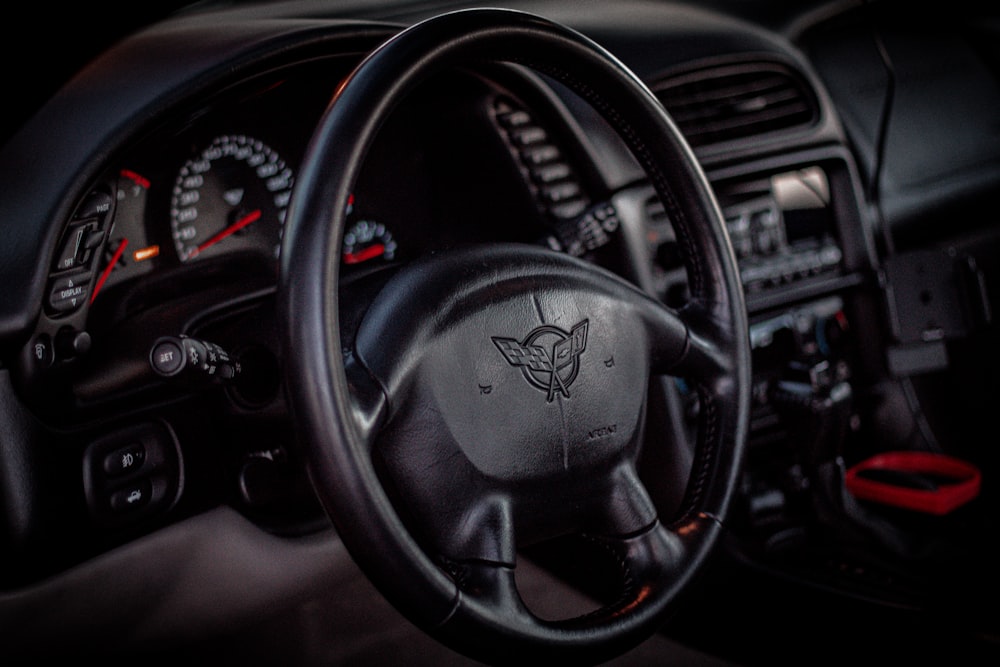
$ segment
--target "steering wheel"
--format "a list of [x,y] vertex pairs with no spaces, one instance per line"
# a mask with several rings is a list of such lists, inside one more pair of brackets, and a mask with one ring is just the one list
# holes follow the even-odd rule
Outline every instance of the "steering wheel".
[[[407,28],[370,54],[341,85],[313,137],[288,210],[279,291],[288,395],[317,494],[351,555],[380,591],[413,623],[464,655],[493,664],[550,656],[579,663],[600,662],[626,651],[654,633],[717,545],[737,481],[748,425],[750,386],[749,340],[743,295],[734,255],[708,182],[675,125],[641,81],[605,50],[579,33],[540,17],[511,10],[477,9],[452,12]],[[421,82],[447,69],[501,62],[518,64],[558,79],[592,105],[615,129],[642,165],[676,228],[687,271],[691,300],[674,311],[609,271],[552,250],[517,244],[491,245],[431,255],[400,268],[382,285],[358,323],[345,323],[340,315],[338,271],[349,196],[370,145],[389,113]],[[527,609],[514,577],[520,546],[577,532],[613,555],[623,581],[617,601],[572,619],[546,620]],[[698,438],[684,500],[676,516],[662,521],[636,469],[651,376],[664,374],[681,377],[699,392]]]

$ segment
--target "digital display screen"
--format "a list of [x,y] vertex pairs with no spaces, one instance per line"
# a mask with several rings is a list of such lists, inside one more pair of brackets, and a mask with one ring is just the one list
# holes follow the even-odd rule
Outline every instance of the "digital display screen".
[[830,198],[830,188],[825,173],[818,166],[779,174],[771,177],[771,190],[775,201],[784,219],[785,235],[788,245],[794,245],[802,241],[822,240],[831,234],[833,227],[833,215]]

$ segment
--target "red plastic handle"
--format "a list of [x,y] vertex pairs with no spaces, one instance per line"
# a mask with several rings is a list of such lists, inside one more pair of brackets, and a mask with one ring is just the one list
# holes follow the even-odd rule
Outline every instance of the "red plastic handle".
[[[926,452],[900,451],[876,455],[853,466],[847,470],[845,480],[848,491],[858,498],[935,515],[944,515],[978,496],[981,485],[981,474],[978,468],[967,462],[945,455]],[[869,470],[888,470],[910,473],[935,475],[955,481],[938,484],[936,489],[930,490],[910,488],[867,478],[861,474]]]

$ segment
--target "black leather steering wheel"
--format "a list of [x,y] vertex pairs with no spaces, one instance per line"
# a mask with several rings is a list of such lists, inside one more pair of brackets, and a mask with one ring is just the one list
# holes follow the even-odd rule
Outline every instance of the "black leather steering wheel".
[[[657,629],[718,542],[741,464],[749,414],[750,362],[746,313],[735,258],[709,185],[681,134],[646,87],[613,56],[577,32],[521,11],[487,9],[452,12],[406,29],[369,55],[341,86],[316,132],[299,176],[286,223],[280,292],[287,388],[316,491],[352,556],[385,596],[419,627],[466,655],[492,664],[550,656],[583,664],[604,661],[640,643]],[[342,334],[337,278],[348,199],[371,142],[389,113],[423,80],[446,69],[498,62],[518,63],[555,78],[577,93],[608,120],[642,164],[674,223],[687,268],[691,301],[675,312],[610,272],[552,250],[518,245],[486,246],[428,256],[403,267],[382,286],[354,331]],[[554,621],[538,618],[523,602],[513,579],[520,545],[577,532],[609,551],[622,570],[620,599],[577,618]],[[684,502],[677,516],[661,521],[636,469],[651,373],[681,376],[700,393],[698,439]]]

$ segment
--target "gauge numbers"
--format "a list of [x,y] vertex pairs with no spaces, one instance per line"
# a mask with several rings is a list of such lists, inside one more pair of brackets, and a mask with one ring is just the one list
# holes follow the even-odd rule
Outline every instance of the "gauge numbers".
[[284,222],[294,180],[293,172],[275,151],[257,139],[243,135],[224,135],[216,138],[197,156],[187,161],[178,172],[172,193],[170,213],[171,232],[178,258],[184,262],[209,255],[240,251],[257,251],[278,258]]

